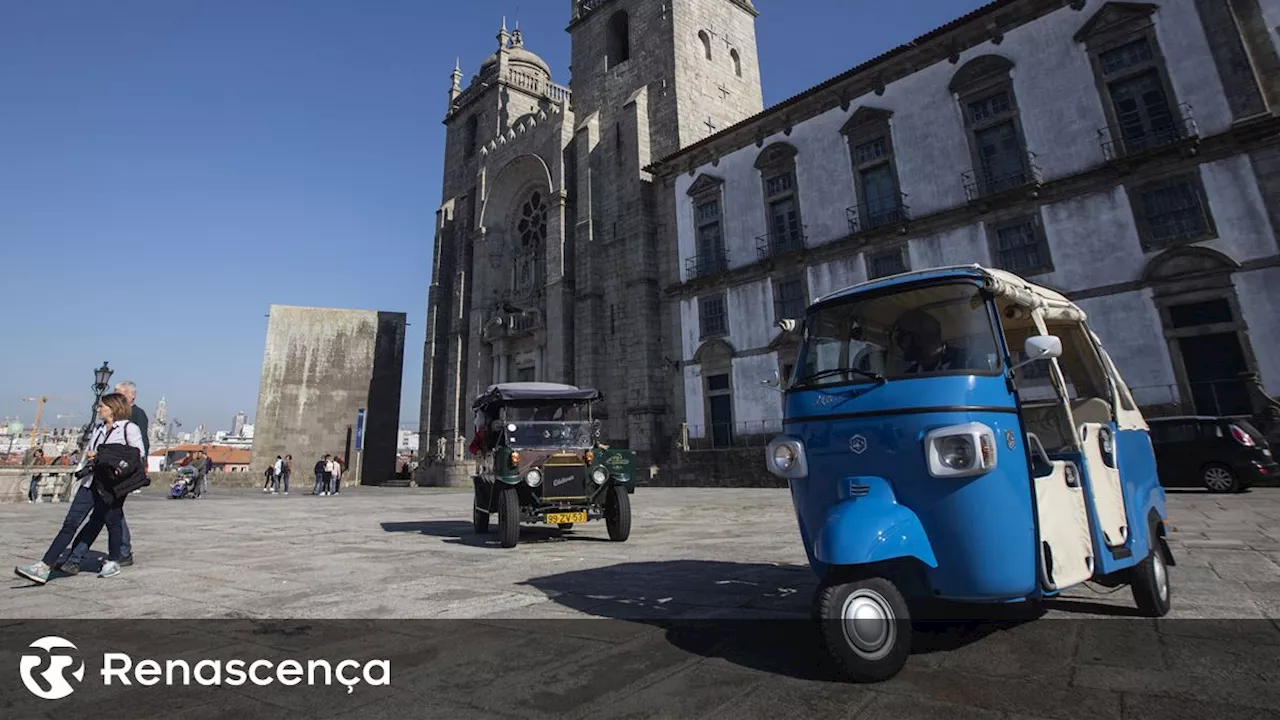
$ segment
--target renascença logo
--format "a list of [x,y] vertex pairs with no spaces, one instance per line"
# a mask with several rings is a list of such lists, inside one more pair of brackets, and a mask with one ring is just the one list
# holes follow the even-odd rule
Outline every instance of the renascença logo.
[[[31,643],[29,647],[44,652],[38,655],[24,654],[20,660],[20,672],[23,683],[31,693],[42,699],[53,700],[64,698],[72,694],[76,688],[67,680],[66,670],[79,663],[70,674],[78,683],[83,680],[85,669],[84,662],[77,656],[68,653],[64,650],[78,652],[77,646],[61,637],[55,636],[45,636]],[[47,663],[48,667],[37,675],[36,670]]]
[[[184,660],[159,661],[152,659],[135,660],[126,653],[103,653],[100,673],[103,685],[188,686],[192,683],[203,686],[238,685],[251,684],[263,687],[277,682],[288,687],[305,683],[310,686],[338,684],[346,687],[348,695],[362,682],[371,686],[390,685],[390,663],[386,660],[372,660],[364,663],[349,659],[332,664],[324,660],[299,661],[288,659],[276,663],[262,658],[249,662],[238,658],[227,661],[201,660],[192,664]],[[79,652],[75,645],[61,637],[47,636],[33,642],[30,647],[45,652],[21,656],[20,671],[24,685],[37,697],[48,700],[66,698],[77,689],[67,680],[67,670],[76,664],[71,674],[78,684],[84,680],[85,663],[65,650]],[[47,668],[37,673],[47,663]]]

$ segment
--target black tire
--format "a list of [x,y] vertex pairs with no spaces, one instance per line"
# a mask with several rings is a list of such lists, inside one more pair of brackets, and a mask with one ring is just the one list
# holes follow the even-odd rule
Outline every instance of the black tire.
[[574,523],[558,523],[558,528],[563,531],[566,531],[574,527]]
[[[875,683],[890,679],[901,671],[911,652],[912,626],[908,604],[895,585],[885,578],[872,577],[839,584],[828,585],[820,589],[817,601],[822,637],[829,652],[838,662],[848,677],[858,683]],[[857,633],[844,622],[846,606],[865,603],[866,610],[884,617],[877,626],[863,623],[861,633]],[[855,642],[856,635],[863,635],[862,641]]]
[[629,496],[624,490],[615,486],[609,490],[608,502],[605,514],[608,533],[611,540],[617,542],[625,542],[629,537],[631,526],[631,512]]
[[477,534],[484,534],[489,532],[490,518],[490,513],[473,508],[473,531]]
[[520,506],[517,488],[509,485],[498,490],[498,513],[499,517],[498,532],[500,543],[503,548],[511,548],[516,546],[519,540],[520,522]]
[[1147,617],[1164,617],[1171,609],[1171,589],[1167,564],[1157,544],[1159,540],[1153,536],[1152,540],[1153,546],[1147,558],[1130,570],[1131,574],[1131,591],[1135,602],[1140,612]]
[[1239,493],[1242,489],[1239,478],[1234,471],[1225,465],[1212,462],[1201,469],[1201,483],[1209,492],[1222,493]]

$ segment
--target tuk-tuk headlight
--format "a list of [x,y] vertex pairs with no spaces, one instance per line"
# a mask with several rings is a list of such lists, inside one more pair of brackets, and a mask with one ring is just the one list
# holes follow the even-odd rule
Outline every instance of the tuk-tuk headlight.
[[925,447],[930,473],[937,477],[964,477],[982,474],[996,466],[997,457],[994,430],[981,423],[970,423],[963,425],[941,428],[928,433],[925,439]]
[[604,468],[598,467],[591,472],[592,481],[598,485],[602,485],[608,480],[608,475]]
[[524,480],[527,485],[531,487],[538,487],[542,482],[543,478],[541,472],[536,469],[531,469],[525,476]]
[[785,479],[795,479],[807,477],[807,461],[803,445],[798,439],[784,436],[775,439],[769,443],[766,454],[766,461],[769,471],[775,476]]

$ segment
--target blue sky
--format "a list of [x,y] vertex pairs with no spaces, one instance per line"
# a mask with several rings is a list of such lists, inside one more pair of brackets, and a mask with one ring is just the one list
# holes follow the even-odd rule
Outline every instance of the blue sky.
[[[434,213],[439,203],[443,113],[455,56],[468,79],[494,48],[501,17],[519,18],[527,46],[551,64],[557,81],[568,82],[568,1],[297,0],[0,0],[0,287],[5,303],[0,369],[0,415],[34,420],[34,404],[20,398],[47,394],[46,420],[74,412],[62,425],[85,422],[93,369],[108,359],[120,379],[134,379],[148,413],[162,394],[185,428],[228,429],[237,409],[255,414],[268,307],[271,303],[400,311],[409,314],[401,419],[416,427]],[[765,103],[770,105],[978,7],[978,0],[915,0],[898,4],[855,0],[756,0]]]

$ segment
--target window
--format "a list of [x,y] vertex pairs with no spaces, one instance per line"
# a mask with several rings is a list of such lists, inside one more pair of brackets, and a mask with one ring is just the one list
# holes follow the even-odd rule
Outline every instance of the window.
[[777,281],[774,288],[776,319],[800,318],[803,314],[807,305],[804,277],[802,275]]
[[893,156],[893,147],[889,122],[892,112],[864,106],[853,113],[841,132],[845,134],[849,143],[855,178],[857,205],[847,209],[851,233],[858,233],[886,225],[904,222],[908,218],[899,187]]
[[803,233],[795,174],[795,157],[797,152],[793,146],[785,143],[775,143],[765,149],[757,160],[756,166],[761,173],[768,234],[761,239],[760,253],[764,258],[795,251],[804,248]]
[[731,49],[730,55],[736,77],[742,77],[742,65],[739,53],[736,49]]
[[1144,249],[1150,250],[1202,240],[1214,235],[1215,231],[1198,175],[1190,174],[1175,178],[1163,180],[1137,188],[1131,196]]
[[1050,272],[1053,268],[1050,251],[1039,216],[1037,215],[991,225],[990,237],[992,257],[997,267],[1019,275],[1027,276]]
[[472,115],[467,120],[465,126],[464,156],[467,158],[473,157],[476,151],[478,139],[478,116]]
[[704,50],[705,59],[710,60],[712,59],[712,53],[711,40],[709,34],[704,30],[700,30],[698,34],[699,40],[700,40]]
[[704,174],[694,182],[689,191],[694,207],[695,241],[694,257],[688,259],[686,263],[686,277],[690,280],[722,272],[727,269],[727,258],[722,234],[721,180]]
[[1107,4],[1076,34],[1076,40],[1086,44],[1110,125],[1100,131],[1104,152],[1109,160],[1169,145],[1189,135],[1189,128],[1178,111],[1150,16],[1155,6]]
[[630,56],[630,44],[629,17],[626,11],[618,11],[611,16],[607,29],[608,36],[607,43],[607,68],[611,69],[629,60]]
[[900,247],[895,249],[867,254],[867,271],[868,279],[875,279],[907,272],[909,268],[906,259],[905,247]]
[[729,374],[707,375],[705,382],[705,389],[707,405],[707,420],[713,447],[728,447],[732,445],[733,431],[732,392]]
[[974,170],[966,175],[966,189],[971,199],[1002,192],[1029,184],[1036,178],[1021,130],[1019,114],[1010,73],[1014,63],[1000,56],[986,55],[974,59],[962,67],[953,78],[950,88],[960,101],[968,134]]
[[699,298],[699,309],[700,339],[705,339],[709,337],[727,335],[727,314],[725,304],[725,299],[723,295],[713,295]]
[[516,228],[519,244],[514,262],[513,279],[513,289],[518,293],[536,292],[541,286],[542,254],[546,244],[548,211],[544,192],[535,190],[520,207]]
[[1182,328],[1229,323],[1235,322],[1229,301],[1224,298],[1179,305],[1173,305],[1168,308],[1171,328]]

